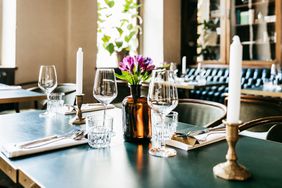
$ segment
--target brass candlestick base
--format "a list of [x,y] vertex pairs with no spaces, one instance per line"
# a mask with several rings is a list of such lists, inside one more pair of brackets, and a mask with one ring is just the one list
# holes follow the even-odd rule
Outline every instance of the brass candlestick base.
[[236,124],[232,124],[228,123],[225,121],[222,122],[227,125],[226,126],[226,138],[228,145],[228,150],[226,156],[227,161],[223,163],[217,164],[213,169],[213,173],[217,176],[224,179],[229,180],[236,180],[243,181],[249,178],[251,175],[244,166],[241,165],[237,163],[237,157],[235,149],[236,144],[238,139],[239,139],[238,130],[238,125],[241,123]]
[[78,125],[85,124],[85,119],[86,118],[82,117],[81,105],[82,107],[83,102],[83,98],[84,94],[78,94],[80,95],[76,95],[76,102],[77,106],[76,111],[76,116],[72,119],[70,121],[71,124]]

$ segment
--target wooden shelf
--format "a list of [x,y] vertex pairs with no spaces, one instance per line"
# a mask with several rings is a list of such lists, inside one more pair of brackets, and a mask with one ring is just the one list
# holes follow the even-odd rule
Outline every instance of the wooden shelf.
[[[270,1],[261,0],[261,1],[253,3],[252,3],[251,7],[260,6],[266,4],[270,4],[275,2],[275,0],[268,0]],[[244,4],[236,5],[235,6],[236,9],[243,8],[248,8],[249,7],[248,3]]]
[[264,24],[275,24],[275,22],[256,22],[258,23],[248,24],[236,24],[235,27],[241,27],[252,26],[256,26]]
[[[241,0],[231,1],[222,0],[218,1],[210,1],[213,2],[220,2],[220,6],[211,6],[216,8],[212,8],[213,14],[209,14],[208,20],[214,19],[218,16],[218,12],[219,7],[222,12],[219,21],[219,26],[221,31],[218,35],[217,42],[219,43],[215,46],[208,46],[215,53],[211,56],[217,58],[216,60],[202,60],[204,56],[200,57],[197,53],[197,49],[193,48],[185,44],[190,40],[192,32],[198,34],[193,36],[196,45],[203,45],[201,40],[198,40],[198,35],[202,34],[201,27],[191,25],[190,19],[192,15],[197,15],[194,11],[205,11],[205,9],[199,10],[196,1],[192,1],[182,0],[181,2],[186,5],[186,9],[182,12],[186,19],[183,20],[182,32],[184,48],[182,50],[182,55],[189,57],[189,61],[194,63],[194,61],[201,61],[204,66],[204,64],[213,65],[228,65],[230,60],[230,45],[232,42],[232,38],[235,34],[239,36],[243,46],[243,62],[244,66],[267,67],[274,63],[278,63],[282,65],[282,55],[281,51],[282,47],[282,36],[281,32],[282,22],[282,0],[249,0],[251,3],[249,7],[249,3],[241,4]],[[266,61],[260,50],[268,45],[267,51],[270,55],[270,59]],[[249,25],[249,15],[250,15],[252,19]],[[195,7],[192,12],[191,6]],[[269,12],[263,12],[264,9]],[[252,8],[252,12],[248,10]],[[245,24],[238,24],[240,23],[247,23]]]
[[272,45],[277,43],[273,42],[269,42],[271,41],[266,42],[252,41],[244,41],[243,40],[242,45],[252,45],[250,44],[258,45],[262,45],[271,44]]
[[262,60],[243,60],[242,62],[244,67],[254,67],[252,66],[259,67],[269,67],[273,64],[276,64],[277,62],[277,60],[268,60],[270,61]]
[[217,48],[220,47],[220,44],[215,44],[217,45],[207,45],[207,47]]

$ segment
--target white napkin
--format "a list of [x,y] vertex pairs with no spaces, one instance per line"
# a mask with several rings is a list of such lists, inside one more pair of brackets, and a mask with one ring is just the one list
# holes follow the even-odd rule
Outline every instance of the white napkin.
[[[104,106],[100,103],[90,103],[88,104],[83,104],[81,108],[81,111],[84,112],[90,112],[94,111],[103,110],[104,108]],[[74,114],[77,112],[72,108],[74,107],[64,106],[63,114],[64,113],[66,115]],[[111,109],[115,107],[113,104],[109,104],[108,106],[107,104],[107,109]]]
[[197,140],[199,143],[194,144],[196,145],[189,145],[185,143],[179,141],[173,140],[168,140],[166,141],[166,145],[171,146],[188,151],[189,150],[195,149],[197,148],[211,144],[225,139],[225,132],[213,132],[211,135],[209,131],[209,133],[202,134],[194,136]]
[[64,138],[64,139],[45,145],[40,146],[26,149],[18,147],[18,145],[24,144],[28,142],[5,144],[1,146],[1,151],[9,158],[17,157],[26,155],[38,153],[47,151],[54,150],[67,147],[79,145],[87,143],[87,139],[75,140],[71,138]]

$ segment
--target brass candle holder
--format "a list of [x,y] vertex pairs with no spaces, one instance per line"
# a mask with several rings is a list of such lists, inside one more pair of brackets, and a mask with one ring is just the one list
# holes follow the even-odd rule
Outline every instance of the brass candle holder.
[[85,124],[85,117],[82,116],[82,115],[81,107],[83,103],[83,98],[84,94],[80,94],[76,95],[76,102],[77,106],[76,111],[76,116],[72,119],[70,121],[71,124],[78,125]]
[[226,138],[228,145],[228,150],[226,156],[227,161],[223,163],[217,164],[217,165],[213,167],[213,171],[214,175],[227,180],[236,180],[243,181],[249,178],[251,175],[244,166],[241,165],[237,163],[237,157],[235,149],[236,144],[239,138],[238,132],[238,128],[239,124],[242,124],[240,122],[236,124],[232,124],[225,121],[222,122],[226,125]]

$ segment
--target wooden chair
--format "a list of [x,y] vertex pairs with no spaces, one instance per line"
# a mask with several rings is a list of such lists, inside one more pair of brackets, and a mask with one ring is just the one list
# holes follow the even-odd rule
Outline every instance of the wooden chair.
[[208,101],[195,99],[180,99],[178,105],[178,106],[173,110],[178,112],[179,114],[179,121],[182,122],[205,127],[213,127],[222,123],[222,121],[226,116],[227,111],[225,105],[215,102]]
[[246,122],[239,126],[239,130],[241,131],[248,130],[251,128],[259,126],[267,127],[271,127],[267,130],[265,139],[274,141],[278,142],[282,142],[282,116],[270,116],[268,117],[260,118]]
[[[257,96],[249,95],[241,95],[240,121],[244,122],[248,122],[260,118],[272,116],[278,116],[282,115],[282,110],[281,99],[270,98]],[[252,127],[249,128],[248,131],[257,132],[264,132],[268,131],[271,126],[272,125],[268,125],[264,124],[263,125],[259,125]],[[225,99],[225,104],[227,104],[228,98],[227,96]]]
[[267,140],[273,140],[271,141],[281,142],[282,144],[282,122],[280,122],[274,125],[269,129],[267,134],[266,137]]

